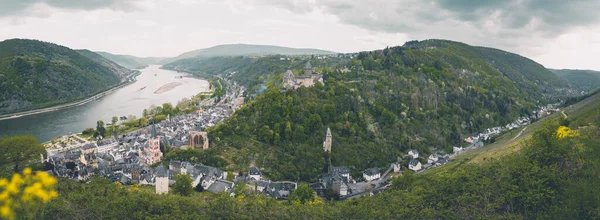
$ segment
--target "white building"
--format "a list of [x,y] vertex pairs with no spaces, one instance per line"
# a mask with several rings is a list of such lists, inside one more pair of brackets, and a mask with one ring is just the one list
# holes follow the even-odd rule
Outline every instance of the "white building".
[[366,181],[372,181],[380,178],[380,170],[377,168],[369,168],[363,172],[363,176]]
[[411,159],[409,162],[409,169],[414,171],[418,171],[422,169],[422,164],[416,159]]
[[162,164],[158,169],[156,173],[155,182],[155,192],[158,194],[167,194],[169,190],[169,186],[168,171]]
[[260,171],[259,169],[255,167],[251,167],[249,171],[249,175],[250,179],[253,179],[259,181],[257,180],[261,180],[261,176],[262,176]]
[[111,139],[105,139],[99,142],[97,148],[98,153],[107,153],[107,152],[112,150],[117,147],[119,143],[113,138],[109,138]]
[[413,158],[418,158],[419,156],[419,152],[416,150],[410,150],[408,153],[409,156]]

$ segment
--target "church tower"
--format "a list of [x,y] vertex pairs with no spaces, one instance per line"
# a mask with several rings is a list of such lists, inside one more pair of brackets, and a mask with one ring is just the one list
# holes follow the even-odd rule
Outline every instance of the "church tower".
[[309,61],[308,61],[305,66],[304,70],[304,74],[306,77],[310,77],[313,73],[313,69],[312,66]]
[[155,180],[155,192],[158,194],[167,194],[169,190],[169,187],[168,170],[161,164],[156,173]]
[[161,151],[160,148],[160,137],[157,136],[156,131],[155,125],[153,122],[152,127],[152,135],[150,139],[149,140],[149,149],[151,156],[151,164],[153,164],[161,161],[162,156],[163,156]]
[[324,142],[323,141],[323,146],[324,152],[331,152],[332,138],[331,132],[329,127],[328,126],[327,130]]

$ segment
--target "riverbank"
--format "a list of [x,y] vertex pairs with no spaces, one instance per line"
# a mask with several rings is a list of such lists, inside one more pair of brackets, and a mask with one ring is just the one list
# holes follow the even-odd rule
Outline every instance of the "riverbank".
[[38,114],[55,111],[59,110],[73,107],[83,105],[112,93],[117,90],[131,84],[135,82],[135,77],[142,73],[138,71],[127,78],[131,79],[127,81],[109,89],[98,93],[90,97],[75,101],[44,108],[31,110],[20,112],[0,115],[0,120],[4,120],[17,118],[25,116]]

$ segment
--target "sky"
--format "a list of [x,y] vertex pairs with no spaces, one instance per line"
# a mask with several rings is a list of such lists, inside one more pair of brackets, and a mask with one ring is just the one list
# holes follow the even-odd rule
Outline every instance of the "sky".
[[600,70],[599,54],[600,44],[600,1],[596,0],[0,0],[0,40],[15,38],[37,39],[62,45],[76,49],[85,49],[144,57],[148,56],[171,57],[188,51],[223,44],[240,43],[274,45],[301,48],[314,48],[340,52],[354,52],[381,49],[387,46],[399,46],[410,40],[445,39],[463,42],[472,45],[492,47],[516,53],[532,59],[549,68],[589,69]]

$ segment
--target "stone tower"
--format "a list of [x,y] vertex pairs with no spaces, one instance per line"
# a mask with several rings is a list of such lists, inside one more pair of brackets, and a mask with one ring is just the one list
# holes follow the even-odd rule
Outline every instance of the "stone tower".
[[331,132],[329,126],[327,129],[326,135],[324,140],[323,145],[324,152],[331,152],[332,138]]
[[155,192],[158,194],[167,194],[169,190],[168,170],[161,164],[156,173],[155,182]]
[[313,72],[312,66],[311,66],[310,62],[307,62],[304,69],[304,75],[307,76],[311,76]]

